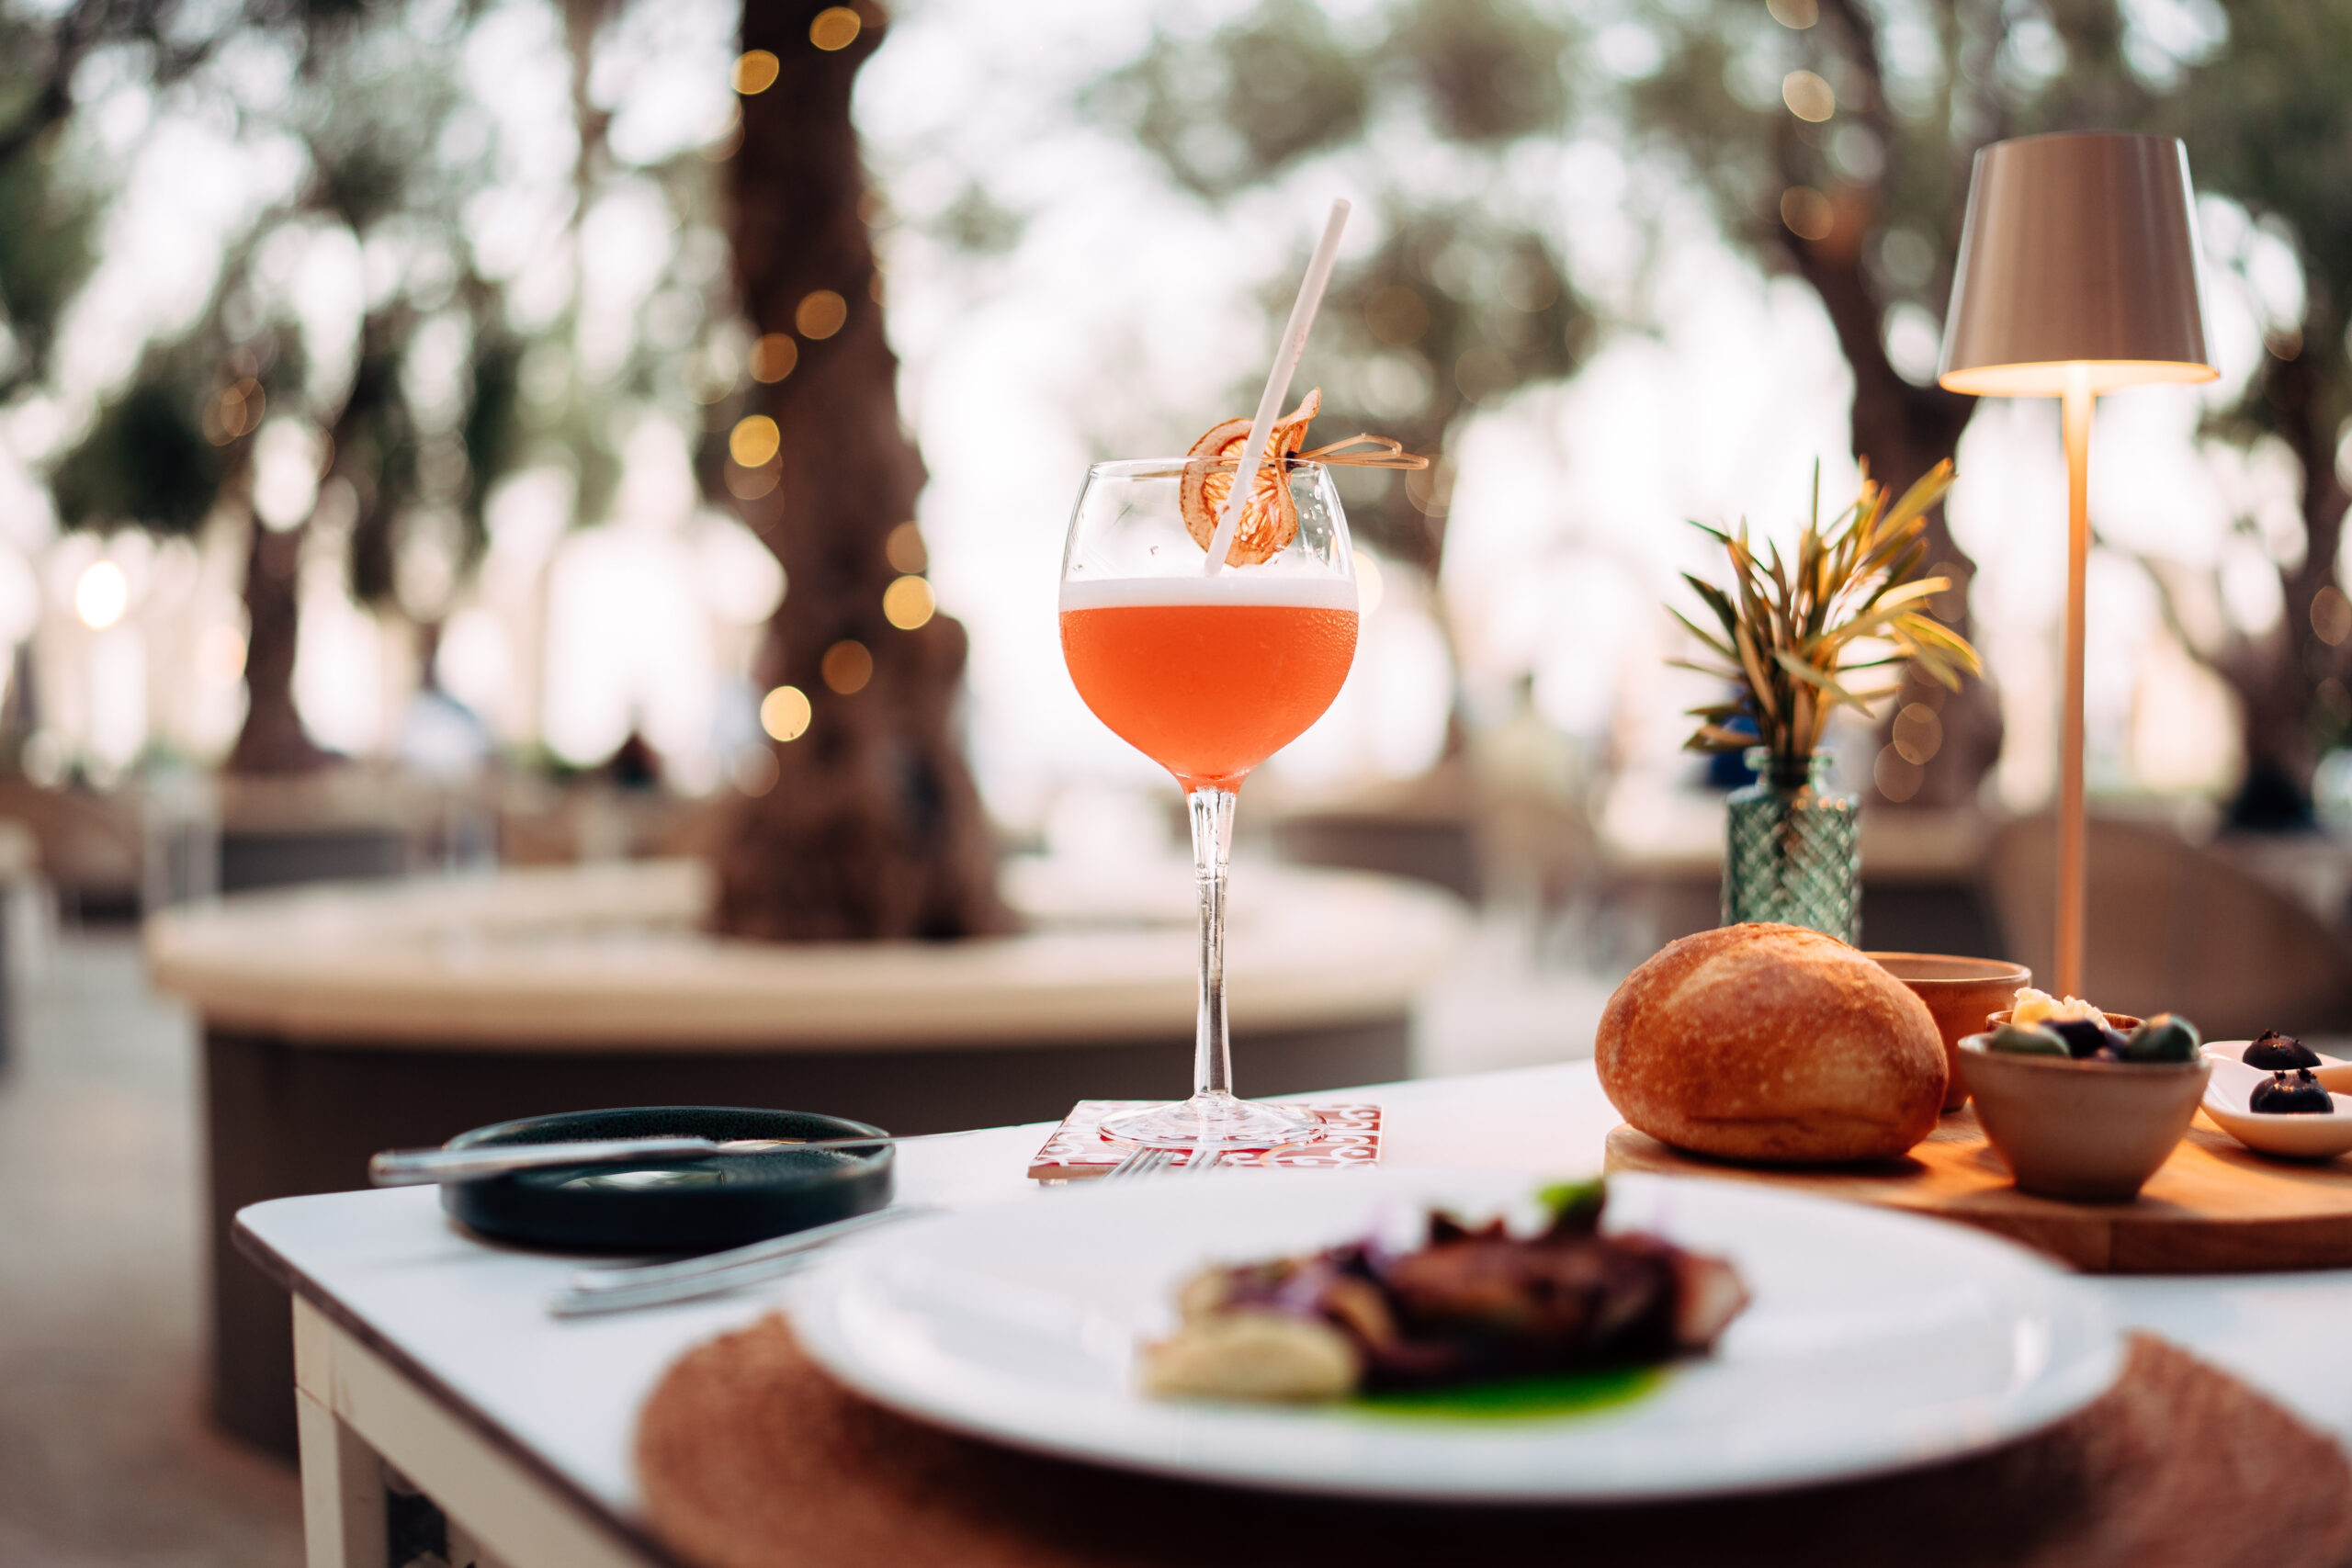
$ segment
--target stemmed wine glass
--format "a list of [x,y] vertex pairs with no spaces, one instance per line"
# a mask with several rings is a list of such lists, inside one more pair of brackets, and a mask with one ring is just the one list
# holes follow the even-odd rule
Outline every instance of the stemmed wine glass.
[[[1264,464],[1227,566],[1210,575],[1205,545],[1187,526],[1187,508],[1198,519],[1204,476],[1225,488],[1233,461],[1167,458],[1099,463],[1090,468],[1070,521],[1060,580],[1060,631],[1067,664],[1079,693],[1098,718],[1173,775],[1187,799],[1198,886],[1200,948],[1193,1094],[1186,1100],[1124,1112],[1102,1125],[1111,1136],[1154,1145],[1265,1148],[1313,1137],[1317,1124],[1287,1111],[1235,1097],[1222,971],[1227,863],[1238,791],[1250,772],[1319,718],[1343,684],[1356,649],[1360,607],[1347,524],[1326,465],[1280,457]],[[1296,530],[1282,537],[1292,513]]]

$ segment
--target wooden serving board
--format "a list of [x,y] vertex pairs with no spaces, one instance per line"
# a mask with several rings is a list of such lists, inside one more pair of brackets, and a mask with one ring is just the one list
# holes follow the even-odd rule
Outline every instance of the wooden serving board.
[[2108,1204],[2041,1198],[2016,1190],[2005,1164],[1985,1142],[1972,1108],[1946,1114],[1937,1131],[1902,1160],[1860,1167],[1764,1167],[1733,1164],[1679,1151],[1624,1124],[1607,1137],[1605,1169],[1747,1180],[1968,1223],[2025,1244],[2086,1271],[2158,1274],[2264,1271],[2352,1266],[2352,1163],[2278,1161],[2253,1154],[2215,1127],[2200,1111],[2179,1146],[2132,1202]]

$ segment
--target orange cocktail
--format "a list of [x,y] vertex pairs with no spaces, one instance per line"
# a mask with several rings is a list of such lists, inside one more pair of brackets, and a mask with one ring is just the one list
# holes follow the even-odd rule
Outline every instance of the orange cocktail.
[[1067,665],[1082,699],[1113,731],[1170,771],[1187,791],[1209,784],[1233,789],[1250,770],[1308,728],[1329,706],[1345,681],[1354,653],[1359,620],[1353,582],[1316,580],[1296,582],[1196,578],[1065,584],[1059,620]]

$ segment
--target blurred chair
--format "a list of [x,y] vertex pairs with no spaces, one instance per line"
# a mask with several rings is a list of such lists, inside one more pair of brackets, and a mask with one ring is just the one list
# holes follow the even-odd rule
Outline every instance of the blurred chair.
[[67,916],[83,919],[135,918],[141,906],[145,830],[140,796],[129,788],[104,795],[78,787],[44,787],[21,778],[0,779],[0,817],[25,826],[38,843],[38,863]]
[[[2209,1038],[2246,1038],[2271,1027],[2293,1033],[2340,1032],[2352,1028],[2352,955],[2294,894],[2267,884],[2167,827],[2094,816],[2088,825],[2088,918],[2084,984],[2088,999],[2120,1012],[2176,1011],[2194,1021]],[[2039,981],[2050,975],[2054,925],[2055,819],[2046,816],[2012,820],[1995,834],[1986,861],[1989,887],[2003,927],[2007,956],[2031,966]]]
[[1295,864],[1399,875],[1432,884],[1476,903],[1483,891],[1475,784],[1460,760],[1448,760],[1416,778],[1383,782],[1330,807],[1281,811],[1272,831],[1277,855]]

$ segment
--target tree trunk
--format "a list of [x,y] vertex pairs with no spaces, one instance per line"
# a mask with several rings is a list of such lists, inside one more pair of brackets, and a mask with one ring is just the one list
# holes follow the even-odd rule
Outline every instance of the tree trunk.
[[309,739],[295,705],[292,686],[298,638],[300,557],[307,525],[282,531],[274,530],[254,518],[243,592],[249,624],[245,672],[249,709],[226,764],[228,773],[244,774],[286,774],[311,771],[335,760]]
[[[749,412],[772,416],[781,434],[775,486],[740,511],[785,567],[788,590],[763,649],[761,685],[795,685],[812,705],[805,734],[773,745],[779,776],[773,789],[738,804],[719,855],[716,927],[729,934],[768,940],[944,938],[1003,931],[1012,923],[994,887],[995,848],[955,728],[967,639],[958,623],[938,615],[912,631],[894,628],[883,614],[883,593],[897,575],[884,551],[890,530],[911,518],[925,472],[900,423],[870,243],[860,206],[865,186],[850,107],[854,72],[879,41],[881,16],[862,6],[865,26],[846,49],[819,50],[808,35],[825,0],[746,5],[741,45],[773,51],[782,65],[774,85],[742,100],[742,143],[733,161],[733,248],[745,309],[759,333],[797,333],[796,314],[808,296],[829,289],[848,308],[837,332],[797,334],[798,364],[780,383],[755,388]],[[844,693],[829,687],[822,671],[828,650],[847,640],[871,657],[871,680]]]
[[2293,452],[2304,474],[2301,505],[2307,545],[2301,565],[2282,571],[2283,620],[2274,633],[2235,645],[2214,666],[2234,690],[2241,703],[2245,775],[2228,814],[2233,827],[2271,830],[2308,826],[2312,819],[2312,781],[2322,746],[2313,699],[2331,680],[2340,705],[2347,641],[2332,645],[2321,637],[2314,604],[2322,592],[2334,586],[2347,502],[2352,501],[2336,471],[2336,433],[2342,422],[2313,358],[2339,340],[2335,316],[2316,302],[2320,288],[2313,288],[2314,303],[2290,356],[2281,358],[2276,349],[2265,359],[2259,391],[2274,411],[2278,432]]

